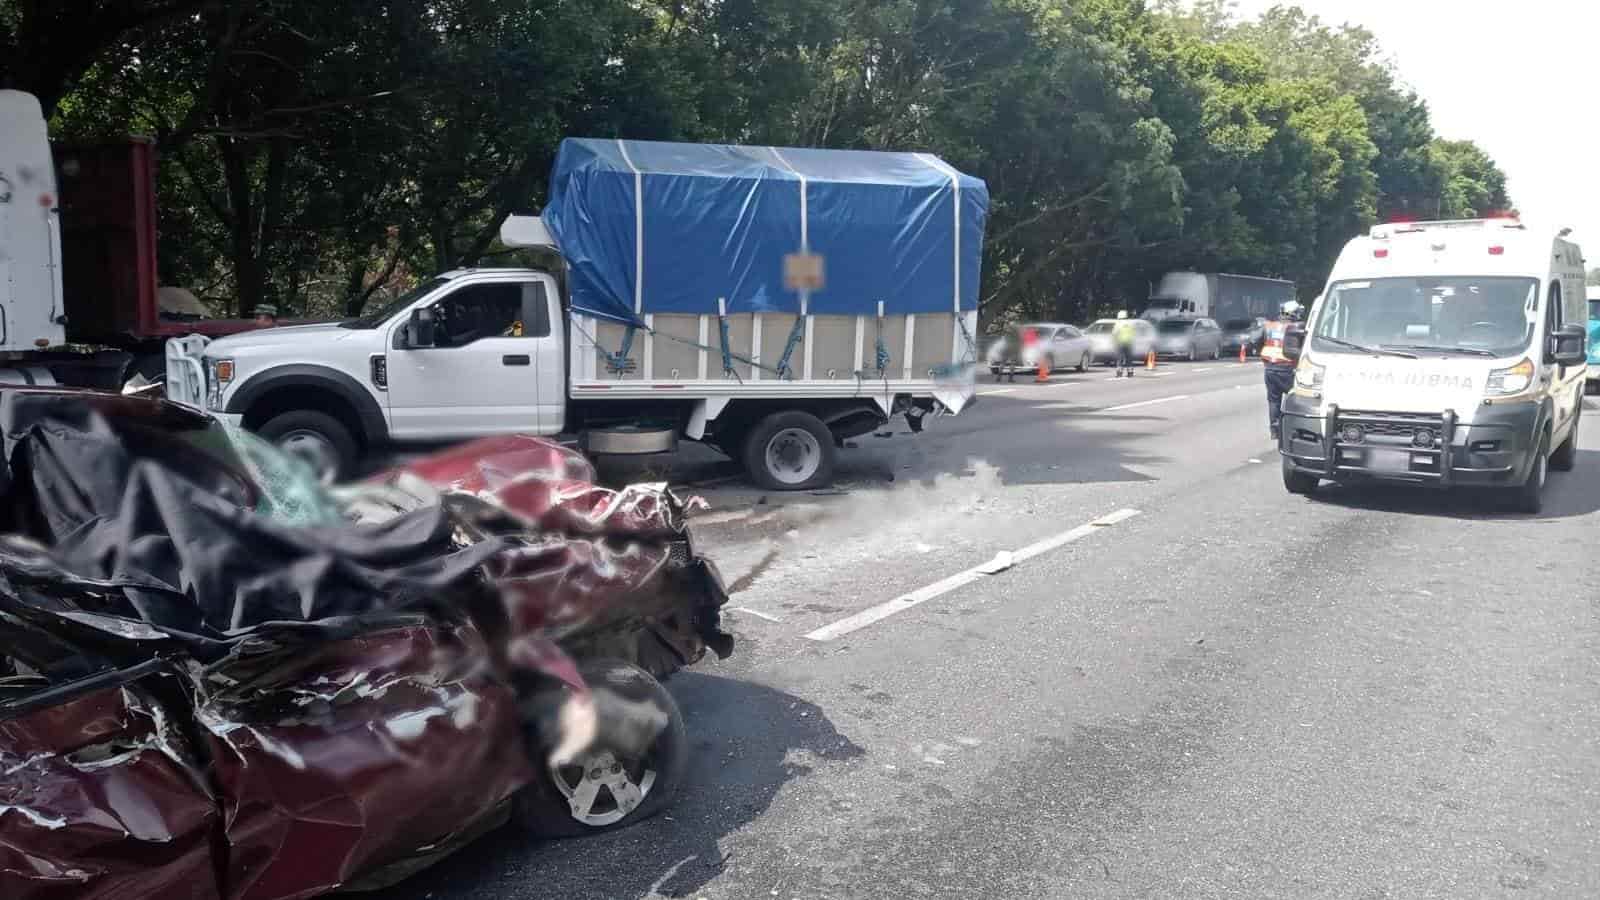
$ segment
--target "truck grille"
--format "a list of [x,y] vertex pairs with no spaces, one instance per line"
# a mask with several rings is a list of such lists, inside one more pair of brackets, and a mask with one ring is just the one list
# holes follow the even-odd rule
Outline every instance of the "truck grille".
[[1338,417],[1340,441],[1354,444],[1362,439],[1372,437],[1413,439],[1420,434],[1430,434],[1436,439],[1442,435],[1444,426],[1442,414],[1372,412],[1340,409]]

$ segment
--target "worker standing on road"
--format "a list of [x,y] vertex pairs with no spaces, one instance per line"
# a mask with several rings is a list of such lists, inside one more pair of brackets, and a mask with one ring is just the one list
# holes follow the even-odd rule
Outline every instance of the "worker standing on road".
[[1129,318],[1128,310],[1120,310],[1117,315],[1117,321],[1113,330],[1113,339],[1115,344],[1117,364],[1116,377],[1131,377],[1133,349],[1136,336],[1136,329],[1134,324]]
[[1292,323],[1301,321],[1304,317],[1304,307],[1297,301],[1292,300],[1283,304],[1278,317],[1264,324],[1264,344],[1260,354],[1264,367],[1264,379],[1269,409],[1269,427],[1272,440],[1279,441],[1282,396],[1293,387],[1295,363],[1285,356],[1283,347],[1285,334]]

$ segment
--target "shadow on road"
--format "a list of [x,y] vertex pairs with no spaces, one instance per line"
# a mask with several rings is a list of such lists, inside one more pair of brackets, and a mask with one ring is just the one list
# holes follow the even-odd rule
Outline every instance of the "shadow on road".
[[1543,511],[1535,516],[1514,511],[1506,489],[1463,488],[1451,491],[1441,491],[1403,485],[1321,485],[1313,500],[1347,508],[1391,512],[1424,516],[1468,519],[1520,521],[1579,517],[1600,511],[1600,451],[1579,449],[1576,464],[1571,472],[1551,472],[1547,483]]
[[472,845],[404,883],[381,893],[362,895],[383,900],[535,900],[618,900],[649,897],[690,897],[734,861],[723,856],[718,841],[763,814],[785,782],[809,774],[817,763],[857,758],[865,751],[840,734],[816,705],[762,685],[695,672],[683,672],[668,682],[686,717],[693,755],[687,778],[675,803],[662,816],[617,832],[563,841],[540,842],[509,826]]

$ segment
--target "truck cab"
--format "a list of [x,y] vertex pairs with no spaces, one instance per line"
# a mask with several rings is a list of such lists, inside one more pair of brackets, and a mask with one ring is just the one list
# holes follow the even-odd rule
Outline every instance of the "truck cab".
[[219,339],[187,338],[168,345],[168,397],[199,407],[272,440],[330,478],[346,475],[364,450],[392,442],[446,442],[504,433],[558,434],[566,425],[566,351],[557,281],[548,273],[530,269],[470,269],[443,273],[389,303],[344,322],[274,328]]
[[14,363],[15,355],[65,343],[64,313],[58,205],[55,174],[44,119],[38,101],[31,94],[0,89],[0,167],[0,265],[0,356]]

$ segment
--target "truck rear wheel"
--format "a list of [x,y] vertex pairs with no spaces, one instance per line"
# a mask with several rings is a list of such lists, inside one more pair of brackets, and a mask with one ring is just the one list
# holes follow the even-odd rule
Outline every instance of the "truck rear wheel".
[[772,414],[760,421],[746,437],[742,458],[746,471],[757,484],[769,490],[805,490],[825,485],[832,480],[836,464],[836,450],[832,433],[820,419],[806,412],[790,410]]
[[259,435],[287,453],[305,461],[324,483],[331,483],[345,477],[353,470],[358,454],[357,442],[348,428],[327,414],[313,410],[294,410],[277,415],[263,424],[259,430]]

